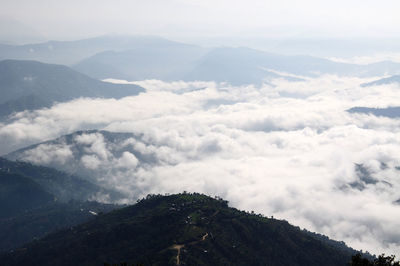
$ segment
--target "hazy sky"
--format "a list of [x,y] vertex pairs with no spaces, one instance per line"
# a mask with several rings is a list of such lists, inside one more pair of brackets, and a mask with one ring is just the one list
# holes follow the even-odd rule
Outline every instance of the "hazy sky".
[[[21,32],[21,23],[25,25],[24,31],[35,30],[47,39],[71,39],[110,33],[128,34],[152,34],[175,38],[206,37],[227,37],[231,36],[250,37],[333,37],[352,37],[356,36],[367,37],[397,37],[400,32],[400,17],[397,13],[400,9],[400,2],[396,0],[384,0],[380,1],[364,0],[342,0],[332,1],[310,0],[263,0],[149,0],[145,1],[129,0],[120,0],[108,1],[104,0],[66,1],[40,0],[1,0],[0,17],[2,21],[11,20],[16,21],[15,27]],[[2,26],[0,31],[10,30],[13,26]]]

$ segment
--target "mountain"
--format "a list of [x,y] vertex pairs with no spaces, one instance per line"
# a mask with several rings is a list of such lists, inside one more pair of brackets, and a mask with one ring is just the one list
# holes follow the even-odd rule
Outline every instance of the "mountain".
[[[105,213],[120,207],[116,205],[85,201],[77,201],[61,202],[55,201],[44,203],[38,203],[36,197],[31,203],[30,201],[31,208],[5,218],[0,218],[0,251],[7,251],[18,247],[29,242],[42,237],[51,232],[76,225],[90,220],[100,213]],[[26,206],[23,202],[19,201],[19,206]],[[3,201],[1,210],[5,210]],[[8,206],[15,205],[15,203]]]
[[22,213],[31,209],[39,205],[43,205],[50,202],[54,200],[53,196],[44,189],[34,181],[24,176],[17,174],[0,171],[0,219],[10,217]]
[[0,44],[0,59],[33,60],[52,64],[73,65],[84,59],[104,51],[119,51],[133,49],[140,47],[153,46],[157,45],[159,46],[170,45],[176,43],[163,38],[154,36],[130,36],[108,35],[92,38],[70,41],[51,41],[39,43],[20,45],[12,45]]
[[[329,60],[310,56],[291,56],[269,53],[263,51],[242,47],[237,48],[227,47],[222,47],[210,49],[202,49],[196,46],[180,45],[181,46],[153,47],[148,47],[115,52],[111,51],[99,53],[88,58],[75,65],[74,68],[90,76],[102,79],[113,77],[121,79],[132,80],[157,79],[166,80],[179,80],[192,81],[199,80],[225,82],[235,85],[254,84],[260,84],[270,79],[279,77],[291,80],[301,80],[291,75],[309,76],[313,77],[323,74],[350,75],[363,76],[383,75],[387,73],[398,73],[400,64],[391,62],[383,62],[367,65],[358,65],[334,62]],[[275,71],[284,72],[279,74]]]
[[55,230],[74,225],[90,220],[97,213],[110,211],[120,206],[87,201],[88,199],[98,197],[102,193],[107,191],[85,181],[77,178],[49,168],[34,166],[26,163],[18,162],[10,162],[0,157],[0,251],[6,251],[43,236]]
[[101,215],[86,223],[50,234],[39,240],[30,243],[15,251],[6,253],[0,256],[1,265],[111,265],[117,263],[152,265],[319,265],[345,265],[356,251],[349,248],[342,242],[336,242],[293,226],[287,222],[244,212],[227,206],[227,202],[221,199],[214,199],[204,195],[183,193],[169,196],[150,196],[134,205]]
[[[30,146],[5,155],[5,158],[14,161],[24,161],[57,169],[70,174],[87,177],[87,180],[102,187],[115,187],[117,178],[126,177],[128,180],[135,176],[135,169],[140,166],[146,167],[161,163],[157,153],[144,148],[150,145],[143,136],[130,133],[123,133],[93,130],[75,132],[49,141]],[[141,191],[129,191],[129,195],[134,195]],[[68,154],[65,156],[60,156],[60,150],[64,154]]]
[[[64,202],[71,200],[78,200],[83,201],[101,198],[108,198],[111,200],[116,200],[120,198],[120,194],[112,190],[101,187],[79,177],[61,172],[61,171],[46,167],[33,165],[25,162],[14,162],[0,157],[0,171],[2,182],[6,182],[10,188],[6,188],[7,192],[3,191],[2,195],[11,195],[14,197],[28,197],[24,200],[29,203],[29,194],[12,192],[13,190],[18,191],[21,187],[30,193],[34,193],[32,197],[44,199],[40,201],[47,202],[54,198],[59,201]],[[7,198],[9,196],[3,196]]]
[[381,79],[367,83],[362,84],[361,86],[364,87],[375,86],[391,84],[396,83],[400,83],[400,75],[395,75],[390,77]]
[[155,42],[144,45],[135,45],[126,50],[120,51],[111,50],[102,52],[87,58],[74,65],[73,68],[92,77],[100,79],[111,78],[130,80],[158,79],[163,80],[177,80],[182,79],[184,73],[191,69],[201,57],[207,53],[208,49],[193,45],[184,44],[173,42]]
[[355,113],[372,114],[376,116],[379,116],[391,118],[399,118],[400,116],[400,107],[395,107],[379,108],[359,107],[354,107],[346,111],[351,113]]
[[[8,45],[0,45],[0,59],[16,59],[31,60],[68,65],[81,72],[91,77],[100,79],[111,78],[131,80],[157,79],[169,81],[174,80],[183,80],[188,81],[201,80],[227,82],[235,85],[260,84],[274,78],[279,77],[291,80],[300,80],[290,75],[316,76],[322,74],[352,75],[361,76],[373,76],[389,74],[393,75],[398,74],[400,64],[388,61],[365,65],[340,63],[317,57],[297,55],[286,55],[271,53],[244,47],[228,47],[206,48],[199,46],[181,43],[154,36],[109,36],[72,41],[53,41],[42,43],[16,46]],[[273,71],[285,72],[292,75],[279,74]]]
[[0,60],[0,90],[2,94],[0,101],[0,118],[15,112],[26,110],[31,110],[50,106],[55,102],[62,102],[81,97],[88,97],[119,98],[137,94],[145,91],[141,87],[134,85],[113,84],[93,79],[85,75],[75,71],[65,66],[59,65],[46,64],[34,61]]

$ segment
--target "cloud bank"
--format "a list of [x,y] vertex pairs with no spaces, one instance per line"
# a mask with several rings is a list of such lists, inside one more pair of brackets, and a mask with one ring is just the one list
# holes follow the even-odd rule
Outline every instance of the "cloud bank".
[[[167,83],[155,80],[134,82],[146,88],[147,92],[138,96],[119,99],[80,99],[32,112],[17,113],[11,122],[0,125],[0,146],[3,154],[25,145],[47,140],[82,129],[100,129],[116,132],[127,132],[137,136],[118,142],[108,142],[101,133],[82,134],[73,140],[83,147],[78,163],[89,172],[102,168],[101,181],[127,194],[131,202],[149,193],[173,193],[187,190],[222,196],[231,202],[232,206],[287,220],[294,224],[344,241],[352,247],[378,253],[382,252],[400,255],[400,206],[397,202],[400,198],[400,135],[398,131],[400,120],[361,114],[352,114],[344,111],[354,106],[381,107],[395,106],[400,101],[399,84],[363,88],[358,85],[370,81],[365,79],[324,76],[297,82],[274,80],[273,85],[237,87],[209,82],[179,82]],[[26,160],[41,164],[60,163],[76,160],[72,147],[65,143],[43,144],[25,152]],[[151,163],[142,158],[152,158]]]

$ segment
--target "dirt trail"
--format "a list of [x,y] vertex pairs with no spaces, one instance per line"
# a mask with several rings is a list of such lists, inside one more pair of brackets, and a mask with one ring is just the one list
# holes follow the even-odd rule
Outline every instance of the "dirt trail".
[[177,251],[176,261],[176,265],[180,265],[180,256],[181,248],[182,248],[186,245],[180,245],[176,244],[172,246],[171,249],[176,249]]
[[[182,248],[185,247],[185,244],[181,244],[181,245],[178,244],[175,244],[169,248],[177,250],[176,261],[176,265],[180,265],[180,253]],[[202,241],[205,241],[206,239],[209,235],[207,232],[206,234],[202,236],[200,240],[194,241],[186,244],[189,245],[194,245]]]
[[[180,265],[180,256],[181,250],[184,246],[185,248],[185,244],[175,244],[169,248],[177,250],[176,261],[176,265]],[[199,240],[190,242],[191,243],[186,243],[186,245],[194,245],[202,241],[205,241],[209,235],[207,231]],[[215,211],[210,217],[211,218],[215,217],[219,212],[219,210]]]

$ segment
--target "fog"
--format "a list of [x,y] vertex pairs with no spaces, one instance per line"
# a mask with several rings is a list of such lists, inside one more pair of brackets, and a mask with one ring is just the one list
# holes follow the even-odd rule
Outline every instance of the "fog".
[[[89,171],[112,170],[114,175],[105,174],[97,176],[100,181],[128,195],[125,202],[132,202],[148,193],[176,193],[184,190],[220,196],[230,201],[231,206],[287,220],[291,223],[345,242],[355,248],[374,252],[400,255],[399,213],[400,185],[399,174],[400,120],[345,112],[353,106],[380,107],[396,106],[400,101],[399,84],[365,87],[359,86],[376,78],[366,79],[327,75],[316,78],[303,77],[305,81],[291,82],[279,79],[273,80],[272,85],[234,87],[224,83],[204,82],[165,82],[157,80],[134,81],[148,91],[134,97],[126,97],[119,100],[82,98],[66,103],[59,103],[48,109],[18,113],[7,123],[0,125],[0,149],[6,153],[26,145],[48,140],[82,129],[100,129],[116,132],[129,132],[142,137],[129,139],[117,144],[109,144],[100,133],[88,133],[75,138],[76,143],[85,147],[83,156],[79,160],[80,165]],[[61,143],[41,145],[22,154],[25,160],[46,165],[56,162],[64,163],[75,159],[70,146]],[[151,155],[154,160],[152,164],[144,163],[134,152]],[[111,82],[126,83],[125,81],[107,80]]]
[[110,1],[101,0],[56,2],[48,0],[29,1],[25,0],[3,0],[0,16],[4,21],[14,21],[4,28],[0,27],[0,35],[12,37],[9,33],[18,31],[20,36],[15,36],[15,42],[21,42],[21,36],[26,35],[26,41],[36,40],[32,35],[36,30],[37,40],[45,38],[50,39],[65,40],[92,37],[104,34],[134,34],[157,35],[183,41],[225,38],[225,45],[233,44],[227,39],[254,38],[345,38],[349,39],[370,37],[377,38],[392,38],[399,35],[399,27],[400,19],[397,12],[400,8],[398,1],[392,0],[387,0],[383,2],[361,0],[326,2],[311,0],[298,1],[292,0],[280,1],[240,0],[234,1],[220,0],[216,1],[178,0],[172,0],[130,1],[126,0]]

